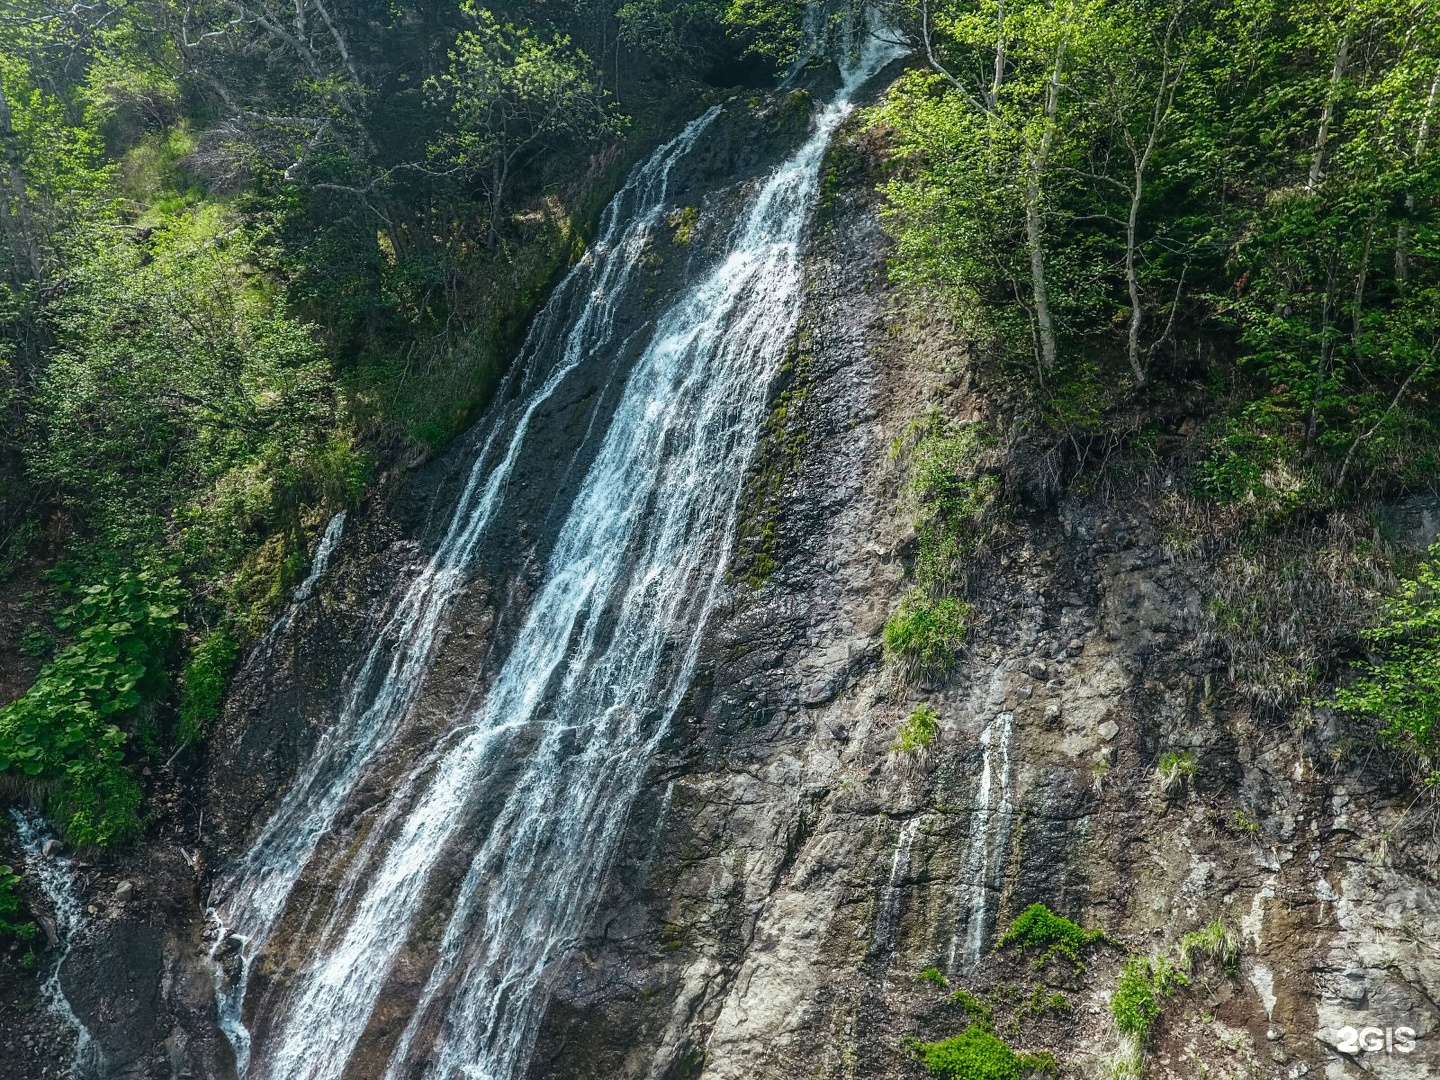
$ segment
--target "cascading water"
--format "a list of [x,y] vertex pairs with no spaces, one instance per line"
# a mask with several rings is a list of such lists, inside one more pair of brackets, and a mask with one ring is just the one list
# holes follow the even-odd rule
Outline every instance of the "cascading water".
[[[1010,795],[1010,746],[1014,716],[1006,711],[987,723],[981,734],[982,766],[971,822],[970,835],[962,887],[966,905],[963,911],[964,965],[967,970],[975,967],[981,959],[985,937],[991,919],[990,906],[992,894],[998,890],[1003,866],[1001,851],[1013,812]],[[954,973],[962,935],[957,932],[951,947],[948,967]],[[997,801],[995,790],[995,757],[999,757]]]
[[69,1074],[75,1080],[97,1080],[109,1074],[104,1056],[85,1025],[74,1012],[60,981],[61,971],[83,929],[82,907],[75,892],[70,860],[59,854],[44,855],[46,843],[53,838],[42,819],[28,815],[17,807],[10,810],[26,858],[27,868],[36,876],[53,912],[56,934],[60,943],[60,954],[50,974],[41,987],[41,994],[53,1012],[75,1032],[76,1044]]
[[[424,677],[445,610],[467,580],[480,538],[491,520],[533,416],[584,358],[609,344],[614,326],[613,298],[619,296],[664,208],[670,171],[719,113],[718,106],[700,117],[638,168],[607,208],[595,244],[557,288],[533,326],[499,400],[520,403],[496,409],[441,543],[423,571],[412,581],[375,637],[356,675],[350,679],[340,714],[246,856],[222,876],[212,896],[212,913],[218,925],[217,948],[231,935],[243,942],[240,978],[217,991],[221,1023],[235,1048],[240,1074],[248,1069],[250,1038],[241,1018],[251,959],[267,942],[304,866],[377,751],[394,735]],[[570,306],[580,304],[579,318],[566,320]],[[542,363],[558,353],[558,360],[547,371]]]
[[[539,589],[483,702],[390,791],[358,852],[350,853],[305,958],[270,995],[267,1027],[251,1041],[239,1020],[244,978],[223,997],[242,1070],[265,1080],[334,1080],[345,1072],[388,980],[422,954],[426,963],[399,1033],[372,1044],[388,1054],[387,1078],[512,1080],[524,1070],[548,996],[548,978],[582,935],[650,758],[689,684],[704,624],[726,569],[743,473],[752,456],[778,360],[798,317],[802,279],[800,248],[826,147],[859,85],[902,50],[870,37],[844,69],[842,92],[819,116],[809,140],[763,182],[718,262],[661,314],[632,369],[592,464],[558,532]],[[249,854],[217,889],[215,915],[253,959],[276,927],[300,873],[380,746],[394,734],[422,682],[444,607],[460,588],[531,417],[577,363],[611,345],[617,298],[665,209],[669,170],[716,117],[713,109],[639,168],[608,210],[597,245],[539,317],[521,362],[532,393],[492,422],[440,549],[403,597],[361,668],[339,720]],[[492,792],[504,792],[482,815],[475,803]],[[559,356],[541,382],[541,356]],[[461,860],[452,899],[446,877]]]
[[874,938],[874,951],[887,967],[895,948],[903,888],[900,880],[908,872],[914,840],[920,824],[920,817],[913,817],[904,822],[900,829],[888,881],[881,894]]

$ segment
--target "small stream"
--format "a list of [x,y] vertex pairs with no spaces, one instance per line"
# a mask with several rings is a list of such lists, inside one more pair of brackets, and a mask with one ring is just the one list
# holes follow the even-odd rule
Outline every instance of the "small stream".
[[65,993],[61,980],[61,972],[74,947],[84,936],[83,908],[75,891],[71,860],[57,852],[45,857],[44,850],[46,843],[54,838],[43,819],[12,807],[11,812],[26,858],[27,869],[35,875],[52,909],[60,950],[49,975],[41,987],[41,995],[53,1013],[76,1033],[76,1045],[69,1075],[76,1080],[102,1080],[109,1075],[105,1058],[88,1029],[75,1013]]

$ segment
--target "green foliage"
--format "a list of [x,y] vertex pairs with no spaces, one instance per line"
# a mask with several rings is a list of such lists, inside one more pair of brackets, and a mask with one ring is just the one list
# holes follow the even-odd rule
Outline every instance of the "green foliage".
[[1054,1058],[1047,1053],[1035,1054],[1018,1054],[1006,1043],[977,1023],[972,1025],[959,1035],[939,1042],[922,1045],[919,1049],[920,1058],[929,1073],[944,1080],[1017,1080],[1035,1073],[1053,1075],[1057,1070]]
[[1041,953],[1034,963],[1038,968],[1054,956],[1061,956],[1079,967],[1082,963],[1081,957],[1084,951],[1105,938],[1103,931],[1087,931],[1072,921],[1053,913],[1044,903],[1035,903],[1026,908],[1012,923],[996,944],[996,948],[1013,947],[1023,950],[1038,949]]
[[993,1030],[993,1009],[989,1004],[964,989],[954,991],[949,1000],[970,1016],[974,1022],[988,1030]]
[[1382,740],[1408,757],[1421,780],[1432,788],[1440,787],[1440,665],[1440,545],[1435,546],[1382,608],[1378,622],[1362,635],[1377,658],[1363,665],[1361,677],[1335,694],[1334,705],[1356,716],[1367,718],[1377,725]]
[[1162,791],[1167,793],[1191,784],[1197,775],[1198,767],[1193,753],[1188,750],[1171,750],[1163,753],[1157,764],[1157,776]]
[[0,711],[0,770],[19,775],[48,789],[70,840],[79,845],[114,845],[138,836],[140,789],[124,764],[125,719],[165,689],[165,664],[179,626],[179,581],[148,571],[120,573],[110,581],[81,588],[76,602],[62,612],[56,624],[74,633],[75,641],[49,661],[27,694]]
[[467,0],[461,7],[471,24],[456,39],[449,70],[427,84],[433,98],[452,109],[454,124],[434,146],[437,156],[476,177],[487,190],[491,213],[491,236],[514,173],[532,155],[567,141],[583,146],[619,132],[621,123],[608,103],[590,59],[563,34],[545,36],[525,26],[499,20],[491,10]]
[[1187,972],[1193,971],[1197,958],[1208,959],[1228,975],[1234,973],[1238,966],[1240,951],[1239,939],[1234,932],[1228,929],[1222,921],[1217,919],[1202,929],[1188,932],[1182,936],[1178,951],[1180,967]]
[[693,206],[687,206],[671,212],[667,219],[667,223],[672,230],[672,241],[677,245],[684,246],[690,244],[693,237],[695,227],[698,222],[698,209]]
[[1131,957],[1124,965],[1111,998],[1111,1011],[1119,1030],[1143,1045],[1149,1038],[1162,1012],[1164,1000],[1189,982],[1186,974],[1163,957],[1146,958]]
[[893,748],[898,752],[910,754],[917,753],[930,745],[934,740],[938,731],[938,713],[927,703],[922,702],[916,706],[899,732]]
[[182,694],[180,702],[178,740],[183,743],[191,743],[201,738],[208,727],[219,715],[224,693],[226,677],[238,656],[238,645],[226,629],[220,628],[205,635],[194,648],[182,674]]
[[948,989],[948,981],[944,974],[936,967],[930,967],[916,974],[915,979],[932,983],[944,989]]
[[36,926],[33,921],[17,919],[22,909],[23,903],[17,888],[21,881],[21,877],[13,871],[12,866],[0,864],[0,934],[7,934],[23,940],[30,940],[35,936]]
[[1112,423],[1130,388],[1156,378],[1178,383],[1201,372],[1230,386],[1196,478],[1201,491],[1223,503],[1257,502],[1269,517],[1327,506],[1357,483],[1371,487],[1429,484],[1440,465],[1440,420],[1428,404],[1440,388],[1440,264],[1428,257],[1440,210],[1434,83],[1440,40],[1414,31],[1414,16],[1395,2],[1340,9],[1310,2],[1118,4],[940,0],[899,6],[924,44],[925,65],[906,73],[871,117],[894,150],[884,215],[894,241],[891,276],[949,309],[991,363],[1028,375],[1035,417],[1056,430],[1093,432]]
[[936,410],[912,422],[890,448],[890,459],[904,464],[908,470],[905,497],[919,538],[913,574],[919,586],[936,592],[954,588],[963,574],[965,563],[982,541],[999,494],[999,479],[984,466],[994,441],[981,423],[955,424]]
[[969,605],[953,597],[931,599],[918,590],[912,589],[904,597],[899,608],[886,622],[882,635],[885,654],[911,677],[944,674],[954,667],[957,652],[963,643],[967,630],[967,622],[971,609]]

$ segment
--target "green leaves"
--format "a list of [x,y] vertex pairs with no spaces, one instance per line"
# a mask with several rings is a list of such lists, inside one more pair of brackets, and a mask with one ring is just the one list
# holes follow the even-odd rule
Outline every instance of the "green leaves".
[[119,574],[111,580],[79,589],[76,601],[62,612],[56,623],[75,632],[75,640],[48,662],[27,694],[0,711],[0,770],[20,773],[49,789],[70,841],[80,845],[113,845],[138,836],[140,790],[124,764],[123,746],[127,737],[119,724],[143,702],[164,690],[166,657],[179,628],[179,602],[183,595],[178,580],[148,571]]
[[1378,724],[1380,738],[1409,757],[1419,778],[1434,787],[1435,761],[1440,755],[1440,545],[1435,545],[1415,573],[1382,608],[1378,622],[1362,635],[1376,657],[1362,666],[1361,678],[1335,695],[1335,706]]

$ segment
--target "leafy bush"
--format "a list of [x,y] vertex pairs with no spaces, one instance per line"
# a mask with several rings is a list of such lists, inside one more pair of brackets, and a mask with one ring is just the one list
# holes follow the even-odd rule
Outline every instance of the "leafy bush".
[[997,943],[997,948],[1012,947],[1023,950],[1038,949],[1042,951],[1034,965],[1040,967],[1053,956],[1060,955],[1080,967],[1082,951],[1105,938],[1103,931],[1087,931],[1071,920],[1055,914],[1043,903],[1034,903],[1018,916]]
[[1414,574],[1384,606],[1377,624],[1363,633],[1364,640],[1379,658],[1363,666],[1361,678],[1335,695],[1334,705],[1354,715],[1369,718],[1378,724],[1381,740],[1408,755],[1425,784],[1432,788],[1440,787],[1440,772],[1435,763],[1440,744],[1440,640],[1440,544],[1436,544]]
[[915,979],[930,982],[944,989],[948,989],[948,981],[944,974],[936,967],[930,967],[916,974]]
[[916,706],[899,732],[893,748],[902,753],[917,753],[930,745],[936,737],[938,730],[938,713],[927,703],[922,702]]
[[969,604],[952,597],[932,598],[913,588],[906,594],[899,608],[884,625],[883,642],[885,654],[899,665],[908,677],[946,673],[954,667],[957,651],[963,643],[967,630],[967,620],[971,610]]
[[200,738],[209,724],[219,716],[227,675],[238,655],[238,645],[226,629],[221,628],[206,635],[195,647],[182,675],[182,696],[180,704],[178,739],[183,743],[190,743]]
[[921,1060],[930,1073],[945,1080],[1019,1080],[1028,1074],[1037,1073],[1051,1074],[1057,1070],[1054,1058],[1047,1053],[1019,1055],[1006,1043],[977,1022],[957,1036],[939,1042],[922,1045],[919,1049]]
[[999,495],[999,478],[984,469],[986,454],[994,442],[982,423],[956,424],[935,410],[910,424],[904,433],[891,444],[890,459],[905,462],[908,469],[905,498],[910,505],[918,540],[918,550],[913,570],[918,585],[939,594],[953,588],[963,574],[965,562],[978,548]]
[[1143,1044],[1149,1037],[1162,1012],[1164,999],[1189,982],[1186,975],[1163,957],[1148,958],[1132,957],[1124,965],[1111,999],[1111,1012],[1120,1031]]
[[79,589],[79,599],[56,618],[61,629],[75,631],[76,640],[47,663],[28,693],[0,711],[0,770],[19,774],[50,790],[70,841],[82,845],[112,845],[132,839],[139,834],[140,789],[124,764],[122,746],[127,736],[119,722],[164,688],[164,664],[179,626],[179,602],[183,596],[178,580],[145,571],[120,573],[107,582]]
[[34,937],[37,927],[33,921],[16,919],[22,908],[22,901],[17,889],[21,879],[9,865],[0,864],[0,934],[9,934],[26,941]]

